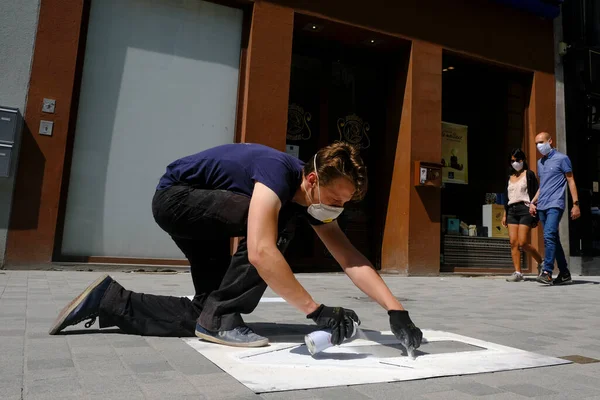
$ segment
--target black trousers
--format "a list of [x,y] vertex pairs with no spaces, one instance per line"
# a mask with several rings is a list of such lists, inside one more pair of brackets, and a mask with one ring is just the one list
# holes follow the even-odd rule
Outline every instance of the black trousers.
[[[188,186],[175,186],[157,191],[152,202],[153,215],[159,226],[170,235],[189,261],[195,294],[193,299],[137,293],[125,289],[115,281],[110,285],[101,302],[99,316],[100,328],[116,326],[126,333],[153,336],[194,336],[196,320],[204,328],[212,331],[229,330],[244,324],[241,314],[249,314],[256,308],[267,286],[249,260],[246,242],[247,220],[250,198],[229,191],[199,189]],[[294,234],[298,210],[292,203],[283,207],[279,216],[279,237],[277,243],[279,250],[284,253]],[[230,237],[242,237],[235,254],[230,256]]]

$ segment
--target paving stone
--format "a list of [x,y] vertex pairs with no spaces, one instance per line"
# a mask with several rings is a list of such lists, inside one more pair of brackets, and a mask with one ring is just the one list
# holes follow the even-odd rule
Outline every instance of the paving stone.
[[139,386],[141,390],[146,396],[151,395],[156,396],[161,394],[165,397],[174,398],[184,395],[188,396],[191,395],[196,395],[199,393],[196,387],[191,383],[174,371],[171,371],[167,373],[154,374],[155,376],[162,375],[162,378],[154,379],[150,381],[140,381]]
[[310,390],[302,390],[298,391],[292,391],[269,393],[260,394],[260,398],[267,400],[322,400],[322,398],[317,395]]
[[10,336],[0,338],[0,343],[2,346],[0,351],[2,355],[6,357],[15,356],[23,356],[24,348],[25,341],[23,337]]
[[39,339],[48,338],[49,336],[48,332],[26,332],[26,337],[29,339]]
[[118,340],[109,340],[111,344],[114,348],[128,348],[145,347],[149,347],[149,345],[147,341],[142,338],[127,338],[125,339],[121,338]]
[[450,385],[447,380],[445,382],[438,379],[425,379],[427,380],[407,381],[382,384],[371,384],[354,386],[355,390],[374,398],[377,399],[384,397],[390,397],[396,394],[401,394],[402,396],[409,397],[415,396],[427,393],[441,392],[450,390]]
[[189,375],[185,377],[196,387],[196,389],[208,399],[220,399],[224,400],[243,399],[241,400],[251,399],[256,400],[257,398],[256,394],[231,377],[227,374],[222,372],[222,373],[203,375]]
[[95,395],[96,394],[108,394],[123,393],[124,391],[141,392],[135,376],[127,374],[106,372],[101,373],[95,372],[85,372],[79,371],[79,382],[84,392]]
[[136,364],[128,364],[132,371],[136,373],[158,372],[169,371],[173,370],[173,367],[166,361],[152,362]]
[[501,386],[500,389],[528,397],[533,397],[546,396],[548,395],[559,394],[556,392],[536,385],[530,384],[517,384],[513,385],[509,385]]
[[28,370],[33,371],[38,370],[42,370],[58,368],[65,368],[74,367],[73,359],[69,358],[63,358],[59,359],[52,359],[32,360],[28,360],[27,365]]
[[13,318],[23,319],[24,320],[25,315],[24,313],[16,312],[6,309],[5,310],[1,309],[0,310],[0,322],[4,322],[6,317],[6,320]]
[[[213,400],[199,393],[194,393],[196,394],[177,394],[174,396],[169,396],[170,399],[177,400],[202,400],[204,399],[209,400]],[[165,398],[165,394],[147,394],[145,397],[146,400],[164,400]]]
[[421,396],[424,398],[430,400],[461,400],[476,399],[478,398],[467,394],[463,392],[453,390],[451,391],[440,392],[425,394]]
[[49,329],[50,325],[55,321],[56,317],[57,316],[36,316],[38,317],[28,315],[27,318],[27,323],[43,324],[47,325],[47,329]]
[[114,372],[127,373],[129,372],[123,364],[120,359],[115,356],[111,357],[96,357],[74,358],[74,362],[77,368],[82,371],[98,371],[103,372],[110,371]]
[[[113,393],[93,393],[89,394],[87,398],[91,400],[145,400],[148,398],[142,391],[123,391]],[[169,397],[170,400],[177,400],[173,397]],[[161,394],[161,399],[165,399],[164,395]],[[198,397],[201,399],[204,397]]]
[[198,355],[191,354],[187,357],[167,357],[169,364],[173,366],[174,369],[186,375],[196,375],[220,373],[221,369],[200,354],[195,352]]
[[35,395],[41,395],[54,394],[56,398],[63,398],[58,396],[63,393],[68,394],[72,394],[75,392],[81,392],[81,387],[77,379],[74,379],[70,377],[62,377],[60,378],[51,378],[39,380],[29,384],[26,381],[25,388],[25,394],[26,398]]
[[503,392],[501,393],[497,393],[497,394],[475,397],[479,400],[526,400],[529,398],[513,393],[507,392]]
[[27,371],[24,381],[28,384],[33,384],[42,381],[46,379],[59,379],[61,378],[78,380],[78,370],[74,367],[68,367],[66,368],[62,368],[42,369],[31,371]]
[[103,345],[109,346],[109,343],[102,334],[80,334],[78,335],[67,335],[67,340],[69,344],[72,348],[83,347],[88,347],[90,348],[99,347]]
[[7,398],[21,398],[22,388],[23,388],[22,383],[21,377],[13,377],[12,380],[3,380],[5,379],[0,380],[0,398],[4,399]]
[[470,383],[465,383],[451,386],[455,390],[475,396],[482,396],[495,394],[503,392],[496,388],[478,383],[474,382],[468,382]]
[[24,335],[25,331],[24,329],[0,329],[0,337],[21,337]]
[[29,394],[24,396],[24,400],[54,400],[58,399],[65,400],[76,400],[87,399],[87,397],[82,391],[77,391],[73,392],[69,391],[70,392],[61,392],[43,393]]
[[26,358],[29,360],[39,360],[48,359],[71,358],[72,354],[66,340],[60,337],[52,337],[46,336],[45,338],[37,339],[30,339],[27,341]]
[[18,356],[10,356],[2,355],[0,358],[0,373],[3,376],[22,376],[23,373],[24,363],[22,355]]
[[368,400],[373,398],[355,390],[353,387],[337,387],[335,388],[329,388],[309,390],[310,394],[315,395],[318,399],[337,400]]
[[20,392],[17,394],[11,392],[7,392],[6,397],[3,397],[3,400],[23,400],[22,394]]
[[104,357],[109,356],[116,356],[116,353],[112,346],[102,344],[98,346],[76,346],[70,345],[71,351],[74,357],[79,357],[83,358],[87,357],[100,356]]

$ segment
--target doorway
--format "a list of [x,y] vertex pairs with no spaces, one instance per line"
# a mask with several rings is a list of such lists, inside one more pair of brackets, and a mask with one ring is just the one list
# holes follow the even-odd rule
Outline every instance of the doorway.
[[[369,188],[364,201],[347,204],[338,222],[350,241],[379,269],[383,228],[400,119],[410,42],[346,25],[296,13],[293,40],[286,150],[308,163],[317,150],[338,140],[349,142],[359,147],[368,170]],[[288,251],[288,259],[295,272],[339,270],[338,265],[308,224],[298,224],[296,236]]]
[[[502,228],[499,221],[504,210],[502,197],[508,180],[511,149],[522,148],[525,152],[526,112],[529,101],[532,75],[444,51],[442,78],[442,113],[443,129],[442,156],[448,173],[444,173],[441,207],[442,221],[441,272],[511,272],[513,268],[507,230]],[[445,132],[454,129],[464,135],[461,143],[453,143],[448,147]],[[526,264],[522,263],[524,271],[529,271]],[[528,160],[530,166],[537,160]]]

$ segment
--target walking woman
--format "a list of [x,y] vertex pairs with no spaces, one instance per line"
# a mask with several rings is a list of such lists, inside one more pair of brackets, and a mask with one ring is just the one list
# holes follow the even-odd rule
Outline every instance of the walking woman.
[[537,217],[532,216],[529,211],[529,206],[538,189],[538,183],[537,178],[534,172],[529,170],[527,163],[525,153],[519,148],[512,151],[510,159],[511,165],[508,182],[506,190],[506,197],[505,210],[502,222],[503,226],[508,227],[511,249],[511,253],[515,271],[507,280],[509,282],[519,282],[523,280],[523,276],[521,270],[521,264],[520,249],[528,253],[541,265],[542,259],[538,251],[530,244],[528,239],[530,230],[536,227],[538,222]]

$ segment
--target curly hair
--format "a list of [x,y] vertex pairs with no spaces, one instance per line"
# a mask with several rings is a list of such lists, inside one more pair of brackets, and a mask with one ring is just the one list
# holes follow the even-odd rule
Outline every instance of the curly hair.
[[[368,184],[366,167],[360,155],[357,147],[341,141],[336,142],[319,150],[316,155],[316,164],[318,168],[317,172],[320,183],[324,186],[328,185],[331,181],[341,177],[348,179],[354,185],[355,189],[352,199],[356,201],[363,199],[366,194]],[[314,171],[314,162],[311,160],[305,164],[303,171],[305,176]]]

